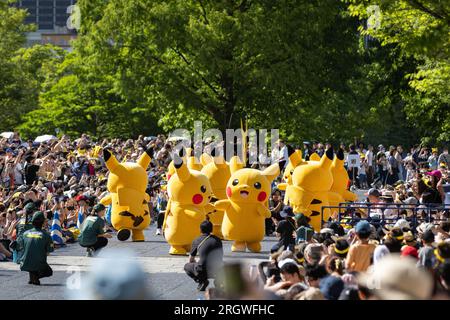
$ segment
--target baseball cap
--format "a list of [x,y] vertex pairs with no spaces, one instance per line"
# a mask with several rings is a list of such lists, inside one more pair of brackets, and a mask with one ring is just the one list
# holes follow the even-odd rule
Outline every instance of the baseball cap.
[[426,172],[425,175],[437,177],[435,178],[440,179],[442,178],[442,174],[441,171],[437,170],[434,170],[430,172]]
[[284,218],[288,217],[292,217],[296,216],[294,215],[292,207],[288,206],[284,206],[282,210],[280,212],[280,216]]
[[411,257],[417,259],[418,259],[418,251],[415,247],[411,246],[404,246],[401,251],[401,256],[404,257]]
[[371,196],[380,197],[381,195],[380,191],[379,190],[375,188],[371,188],[371,190],[370,188],[366,194],[367,196]]
[[328,276],[320,280],[320,289],[322,293],[327,300],[338,300],[340,295],[344,288],[344,283],[341,278],[333,276]]
[[356,224],[355,231],[358,235],[360,233],[364,234],[368,234],[371,233],[371,226],[369,222],[365,220],[361,220],[363,221],[360,221]]
[[26,204],[24,208],[24,209],[27,213],[31,213],[35,211],[36,209],[35,205],[33,205],[35,204],[31,202],[27,204]]
[[31,221],[33,222],[31,223],[38,222],[43,222],[45,221],[45,217],[43,212],[39,211],[35,212],[33,216]]
[[75,199],[77,202],[82,201],[86,201],[88,200],[86,196],[82,195],[80,195],[75,198]]
[[93,207],[93,209],[96,213],[100,212],[106,208],[103,204],[100,203],[98,204]]
[[410,225],[408,221],[405,219],[400,219],[395,223],[394,227],[401,228],[399,229],[403,229],[405,228],[410,229]]

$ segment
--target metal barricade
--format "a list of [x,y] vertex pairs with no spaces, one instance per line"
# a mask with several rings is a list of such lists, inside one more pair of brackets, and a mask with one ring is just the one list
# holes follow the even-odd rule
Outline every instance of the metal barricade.
[[[447,216],[450,211],[450,204],[444,204],[440,205],[432,204],[416,204],[388,203],[376,204],[364,202],[345,202],[335,206],[323,206],[321,209],[321,227],[323,227],[324,222],[324,210],[329,209],[332,211],[337,211],[337,219],[331,219],[331,221],[336,221],[341,225],[354,226],[359,220],[368,220],[370,223],[383,226],[386,225],[393,225],[397,221],[402,218],[406,219],[409,223],[413,232],[416,233],[416,227],[423,222],[430,222],[438,225],[442,221],[449,221],[448,217],[436,217],[437,213],[444,212]],[[347,221],[343,222],[344,218]],[[359,217],[357,214],[359,211]]]

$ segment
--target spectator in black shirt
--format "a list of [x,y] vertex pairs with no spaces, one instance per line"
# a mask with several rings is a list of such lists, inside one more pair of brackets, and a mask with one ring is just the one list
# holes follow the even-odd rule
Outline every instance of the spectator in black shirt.
[[26,158],[25,173],[25,178],[26,184],[30,186],[31,185],[36,181],[37,177],[37,172],[38,172],[40,168],[38,165],[34,164],[34,157],[30,155]]
[[[198,290],[205,291],[210,282],[207,280],[216,277],[216,272],[221,266],[223,262],[223,252],[222,241],[217,237],[211,234],[213,227],[212,222],[205,220],[200,224],[201,236],[194,240],[192,244],[192,248],[190,253],[189,262],[183,267],[188,276],[198,283]],[[199,254],[198,263],[195,258]]]
[[285,219],[278,223],[276,231],[277,235],[279,238],[279,242],[272,247],[271,252],[276,252],[282,247],[284,247],[284,250],[289,250],[294,252],[295,240],[294,231],[295,233],[296,227],[295,220],[293,219],[294,215],[292,208],[286,205],[280,213],[280,215]]

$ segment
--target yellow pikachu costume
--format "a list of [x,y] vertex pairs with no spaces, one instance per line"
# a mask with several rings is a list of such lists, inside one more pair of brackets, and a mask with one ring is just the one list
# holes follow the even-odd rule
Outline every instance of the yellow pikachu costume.
[[[349,178],[348,173],[344,166],[344,151],[341,149],[339,149],[334,160],[331,166],[331,170],[333,177],[333,183],[330,191],[336,193],[341,196],[341,202],[347,201],[348,202],[357,201],[357,195],[347,189],[348,183],[350,179]],[[338,204],[331,204],[333,205],[339,205]]]
[[166,210],[166,214],[163,226],[163,230],[166,240],[171,246],[169,253],[175,255],[184,255],[188,252],[194,239],[200,236],[200,223],[206,219],[205,206],[209,203],[212,191],[208,178],[203,174],[195,170],[189,170],[185,161],[175,154],[174,157],[174,166],[176,174],[172,176],[168,183],[167,190],[168,190],[169,200]]
[[[201,162],[196,160],[193,154],[193,149],[189,148],[186,149],[186,154],[190,156],[187,157],[183,154],[185,149],[184,148],[180,150],[180,155],[183,159],[187,159],[187,165],[190,170],[195,170],[199,171],[201,170],[203,166]],[[173,160],[169,163],[168,168],[167,175],[167,180],[169,181],[172,176],[176,173]]]
[[262,249],[260,242],[263,240],[265,232],[265,219],[272,216],[266,205],[267,200],[271,190],[271,182],[279,175],[280,169],[278,164],[273,164],[263,171],[247,168],[241,169],[243,165],[239,163],[238,157],[233,157],[230,161],[230,166],[231,176],[227,184],[226,192],[228,199],[218,201],[214,204],[216,208],[225,212],[222,227],[222,233],[225,238],[229,240],[233,240],[232,251],[245,251],[246,247],[253,252],[258,252]]
[[126,241],[132,232],[132,241],[145,241],[143,230],[150,224],[151,219],[149,213],[148,203],[150,199],[146,191],[148,181],[146,169],[150,163],[153,155],[153,149],[149,149],[145,151],[136,163],[126,162],[120,164],[110,151],[105,149],[103,152],[105,163],[110,172],[108,177],[107,188],[110,193],[99,202],[105,205],[112,205],[111,220],[113,227],[118,231],[117,236],[120,241]]
[[[227,198],[226,189],[228,181],[231,176],[230,169],[223,156],[211,157],[207,154],[203,154],[201,159],[203,166],[201,172],[206,175],[210,182],[212,189],[213,194],[217,199],[222,200],[226,200]],[[207,213],[211,213],[209,216],[210,220],[213,225],[213,234],[220,238],[223,238],[222,231],[221,231],[224,212],[216,209],[213,205],[210,211],[209,209]]]
[[[281,190],[286,191],[288,186],[293,184],[292,183],[292,175],[296,167],[300,165],[304,165],[308,163],[302,160],[302,151],[298,149],[294,151],[294,149],[289,145],[287,145],[288,153],[290,155],[288,164],[287,164],[283,174],[283,178],[285,182],[286,183],[281,183],[277,185],[277,188]],[[286,193],[284,199],[284,204],[287,205],[289,204],[289,199]]]
[[[303,165],[296,167],[292,176],[292,185],[287,187],[286,194],[295,213],[302,213],[311,218],[310,224],[316,231],[320,230],[321,224],[321,206],[329,206],[329,194],[333,181],[333,176],[330,169],[333,161],[333,151],[330,147],[320,161],[310,161],[307,165]],[[330,217],[330,209],[325,209],[323,219],[326,220]],[[288,156],[293,158],[293,153]]]

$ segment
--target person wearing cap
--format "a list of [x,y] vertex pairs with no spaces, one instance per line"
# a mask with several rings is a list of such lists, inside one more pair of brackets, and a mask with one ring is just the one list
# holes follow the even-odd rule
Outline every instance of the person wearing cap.
[[358,222],[355,228],[356,238],[357,241],[351,245],[346,259],[346,270],[349,272],[353,271],[358,272],[363,272],[367,270],[371,263],[372,256],[376,246],[373,244],[369,243],[369,238],[372,232],[371,226],[368,221],[363,220]]
[[20,270],[29,272],[29,284],[40,285],[39,279],[52,276],[53,272],[47,261],[47,255],[53,251],[53,243],[50,236],[46,231],[41,229],[46,219],[44,213],[40,211],[38,211],[33,214],[32,221],[33,228],[24,232],[22,236],[18,239],[18,243],[21,248],[23,248],[23,253],[20,259]]
[[19,263],[23,252],[23,248],[19,244],[19,240],[25,232],[33,228],[31,220],[35,211],[36,211],[36,207],[34,203],[30,201],[24,207],[22,216],[16,226],[16,239],[17,241],[12,244],[13,254],[13,262]]
[[88,198],[84,195],[78,195],[75,199],[78,205],[79,210],[78,208],[77,222],[77,226],[80,230],[82,224],[88,213],[87,210],[87,204]]
[[[209,284],[209,279],[216,278],[218,270],[220,269],[223,263],[223,247],[221,239],[212,234],[213,229],[213,225],[209,220],[205,220],[200,225],[200,229],[201,235],[192,242],[192,246],[189,258],[189,262],[185,264],[184,269],[187,275],[195,281],[198,285],[197,289],[200,291],[205,291]],[[197,253],[199,255],[199,259],[197,262],[196,260]],[[214,284],[217,288],[217,283]]]
[[102,204],[96,204],[92,210],[91,214],[86,218],[81,226],[80,230],[80,234],[78,239],[81,246],[87,248],[87,257],[92,257],[94,252],[96,252],[108,244],[107,238],[111,238],[111,234],[105,232],[105,222],[103,218],[105,213],[106,207]]
[[280,214],[284,219],[279,222],[276,229],[276,234],[279,239],[278,243],[277,243],[272,247],[271,252],[276,252],[282,247],[286,250],[294,251],[295,241],[294,233],[296,229],[296,224],[294,218],[293,220],[294,215],[292,207],[286,206],[281,210]]
[[[443,200],[444,198],[445,200],[445,194],[443,190],[442,183],[443,185],[442,178],[442,172],[439,170],[433,170],[433,171],[425,173],[429,180],[430,186],[425,193],[426,193],[424,201],[428,201],[429,202],[424,202],[422,203],[427,203],[442,204]],[[421,197],[424,197],[423,193]]]

